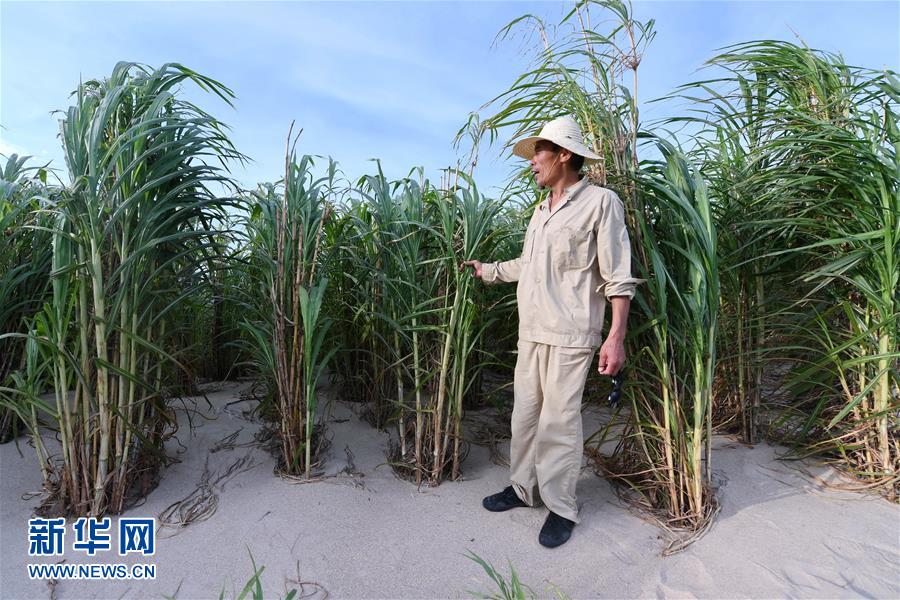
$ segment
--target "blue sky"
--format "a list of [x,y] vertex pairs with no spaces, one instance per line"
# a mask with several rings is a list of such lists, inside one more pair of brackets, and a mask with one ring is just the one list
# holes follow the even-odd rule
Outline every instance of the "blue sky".
[[[572,4],[556,2],[155,2],[77,3],[2,2],[0,12],[0,153],[27,153],[65,172],[53,110],[66,108],[79,79],[107,76],[118,59],[157,65],[178,61],[229,86],[238,96],[233,110],[212,97],[189,91],[190,97],[232,127],[233,142],[254,161],[233,174],[245,187],[277,179],[283,167],[284,142],[291,120],[304,129],[300,152],[333,156],[351,179],[373,170],[370,159],[379,157],[388,176],[403,177],[413,166],[425,166],[427,176],[438,179],[440,169],[458,162],[451,141],[469,113],[503,90],[529,65],[522,37],[493,46],[496,33],[511,20],[528,12],[556,22]],[[657,36],[640,67],[641,98],[649,100],[699,76],[696,71],[721,46],[753,39],[795,39],[795,32],[812,47],[842,53],[847,61],[864,67],[900,69],[900,2],[864,2],[637,1],[634,10],[636,19],[656,18]],[[501,184],[514,163],[497,146],[484,150],[475,175],[482,191]],[[646,107],[643,117],[661,116],[658,109]]]

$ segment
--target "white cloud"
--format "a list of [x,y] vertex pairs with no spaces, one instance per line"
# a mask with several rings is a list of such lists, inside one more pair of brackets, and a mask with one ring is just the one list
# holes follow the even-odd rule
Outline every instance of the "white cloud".
[[0,138],[0,154],[8,157],[13,154],[16,154],[21,156],[26,155],[34,155],[30,153],[22,147],[16,144],[9,142],[1,137]]
[[352,107],[362,114],[382,118],[387,123],[402,125],[401,129],[417,131],[424,134],[434,134],[435,130],[459,125],[474,106],[467,106],[455,92],[448,76],[443,83],[421,73],[405,73],[399,76],[392,76],[390,69],[369,69],[359,73],[297,66],[291,69],[291,84],[300,92],[311,92]]

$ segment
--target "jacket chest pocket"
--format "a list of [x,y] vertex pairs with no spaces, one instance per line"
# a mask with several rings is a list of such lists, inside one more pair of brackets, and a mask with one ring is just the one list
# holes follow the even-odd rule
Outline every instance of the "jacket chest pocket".
[[556,249],[558,265],[564,270],[588,268],[591,263],[591,245],[593,234],[591,230],[583,230],[572,228],[565,228],[560,231],[557,240]]
[[534,244],[534,232],[530,227],[526,232],[521,259],[520,259],[522,263],[530,263]]

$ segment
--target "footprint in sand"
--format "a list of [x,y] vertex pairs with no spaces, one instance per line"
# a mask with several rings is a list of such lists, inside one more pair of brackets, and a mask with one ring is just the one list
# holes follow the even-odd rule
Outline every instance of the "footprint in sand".
[[540,510],[534,509],[517,509],[512,512],[509,517],[512,522],[527,528],[531,528],[540,527],[543,523],[545,516]]
[[656,592],[657,598],[690,598],[715,596],[716,587],[713,578],[703,561],[696,557],[682,554],[669,563],[664,565],[660,575],[660,583],[657,587]]

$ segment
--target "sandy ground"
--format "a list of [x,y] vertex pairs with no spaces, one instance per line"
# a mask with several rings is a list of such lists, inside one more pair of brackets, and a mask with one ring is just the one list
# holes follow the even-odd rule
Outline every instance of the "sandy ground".
[[[579,482],[580,523],[568,544],[550,551],[536,541],[547,510],[539,508],[490,513],[481,508],[481,498],[507,486],[507,470],[491,462],[487,448],[473,445],[464,466],[465,480],[422,489],[398,479],[384,462],[388,436],[359,419],[352,405],[334,402],[328,429],[333,438],[326,466],[329,478],[301,485],[273,476],[274,458],[251,444],[210,452],[222,439],[239,430],[235,444],[250,442],[258,425],[241,417],[241,404],[225,406],[237,398],[242,385],[228,383],[208,395],[212,405],[198,404],[204,415],[194,415],[193,435],[184,427],[172,449],[182,460],[164,471],[162,481],[142,505],[127,511],[126,516],[155,517],[196,488],[206,464],[214,479],[241,458],[245,468],[213,487],[219,504],[212,517],[179,530],[161,529],[157,537],[157,578],[150,582],[61,581],[55,586],[27,579],[26,563],[59,561],[27,557],[27,521],[40,499],[26,495],[40,488],[40,474],[31,448],[20,439],[21,457],[13,443],[0,447],[0,597],[7,598],[187,598],[233,597],[253,573],[249,552],[260,566],[267,599],[296,587],[306,598],[463,598],[496,591],[480,567],[464,555],[473,550],[508,576],[508,560],[539,597],[553,597],[553,585],[574,598],[826,598],[861,597],[900,598],[900,508],[876,497],[825,489],[817,480],[776,459],[776,449],[762,445],[751,449],[724,438],[716,440],[714,463],[722,509],[709,533],[683,552],[663,559],[661,531],[623,507],[609,483],[585,469]],[[67,534],[67,564],[92,562],[85,554],[71,550],[71,528]],[[99,553],[94,562],[138,562],[133,555],[121,560],[113,553]],[[587,409],[585,431],[601,417],[594,409]],[[818,476],[835,477],[825,467],[814,468]]]

